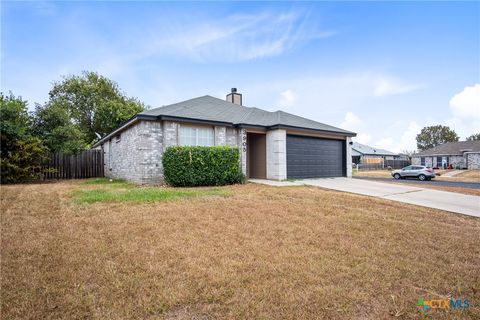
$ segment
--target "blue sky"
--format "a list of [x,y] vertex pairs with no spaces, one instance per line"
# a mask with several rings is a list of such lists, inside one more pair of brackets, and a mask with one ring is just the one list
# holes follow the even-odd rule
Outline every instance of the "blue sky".
[[62,75],[78,74],[83,70],[96,71],[116,81],[125,92],[155,107],[207,94],[223,98],[233,86],[244,94],[244,104],[272,110],[279,109],[357,132],[358,141],[396,151],[415,149],[415,136],[424,125],[448,124],[463,138],[480,130],[480,2],[474,2],[293,2],[204,2],[206,3],[133,2],[1,2],[1,90],[22,96],[30,102],[30,108],[47,100],[52,82],[61,80]]

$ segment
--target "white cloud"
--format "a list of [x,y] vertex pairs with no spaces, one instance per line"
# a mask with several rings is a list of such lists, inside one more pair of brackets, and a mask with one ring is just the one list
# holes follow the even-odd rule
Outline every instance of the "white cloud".
[[419,89],[423,86],[416,84],[408,84],[403,82],[396,79],[379,77],[373,91],[374,96],[379,97],[402,94],[414,91]]
[[341,128],[351,131],[353,131],[357,130],[361,128],[363,123],[361,119],[352,112],[350,111],[346,113],[344,120],[340,125]]
[[472,118],[480,121],[480,84],[476,84],[473,86],[468,86],[464,88],[461,92],[453,96],[450,101],[450,107],[455,116],[462,118]]
[[394,139],[390,137],[385,137],[377,141],[374,145],[375,147],[389,150],[390,149],[392,148],[394,141]]
[[379,139],[379,140],[372,144],[372,146],[383,149],[393,152],[399,153],[405,151],[411,151],[416,150],[416,135],[421,132],[422,127],[415,121],[410,121],[406,127],[402,122],[393,123],[388,130],[384,131],[382,135],[388,134],[388,136]]
[[465,140],[469,135],[480,132],[480,119],[476,119],[472,117],[470,118],[465,118],[453,117],[441,122],[441,124],[448,126],[456,132],[459,136],[461,140]]
[[363,144],[368,144],[371,140],[372,136],[364,131],[366,127],[366,123],[361,119],[357,115],[350,111],[348,111],[345,115],[343,122],[339,126],[340,128],[355,132],[357,133],[357,136],[353,138],[353,141]]
[[234,14],[221,19],[195,20],[194,22],[184,21],[180,24],[172,20],[167,37],[159,36],[157,32],[152,32],[155,36],[151,39],[145,39],[149,45],[145,45],[145,49],[148,54],[171,53],[179,54],[200,61],[208,60],[229,61],[248,60],[279,55],[291,49],[303,42],[334,36],[335,32],[321,29],[310,21],[308,13],[300,11],[286,13],[272,12],[264,12],[253,14]]
[[368,144],[371,140],[371,135],[370,135],[366,133],[358,133],[356,137],[352,139],[355,141],[362,144]]
[[[349,111],[361,116],[371,117],[373,111],[380,106],[381,101],[373,96],[373,92],[378,83],[379,79],[399,79],[387,73],[376,73],[365,71],[366,72],[323,74],[312,76],[305,74],[295,77],[287,77],[279,79],[259,78],[254,82],[250,82],[240,86],[242,91],[248,93],[248,97],[258,105],[273,111],[277,106],[278,99],[272,99],[271,97],[278,97],[278,93],[283,91],[287,88],[295,94],[295,108],[290,111],[313,119],[322,122],[327,116],[332,115],[344,114]],[[397,82],[406,83],[406,80],[396,80]],[[338,119],[333,123],[341,123]],[[378,110],[375,116],[379,115]]]
[[296,95],[295,94],[292,90],[288,89],[286,90],[281,92],[280,94],[280,98],[277,103],[279,107],[292,107],[295,103],[296,99]]
[[398,144],[394,146],[392,150],[396,152],[401,152],[406,150],[411,151],[416,150],[416,138],[417,134],[419,134],[422,128],[417,122],[413,121],[411,121],[408,126],[407,128],[402,135]]

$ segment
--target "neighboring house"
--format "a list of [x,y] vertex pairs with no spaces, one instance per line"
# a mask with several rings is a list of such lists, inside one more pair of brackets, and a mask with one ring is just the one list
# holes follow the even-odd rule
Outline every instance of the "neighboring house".
[[242,106],[242,96],[233,88],[231,93],[227,95],[226,101],[208,95],[139,113],[119,128],[104,137],[94,144],[93,148],[101,148],[104,152],[106,177],[126,179],[137,183],[158,184],[163,183],[162,155],[165,149],[174,145],[197,145],[202,146],[225,145],[238,147],[240,152],[240,163],[242,171],[248,178],[263,178],[277,180],[292,178],[305,178],[351,176],[351,153],[350,142],[355,133],[280,111],[271,112],[256,108]]
[[421,165],[436,168],[447,168],[451,166],[454,168],[467,169],[480,169],[480,141],[461,141],[459,142],[449,142],[421,152],[412,155],[412,164]]
[[367,145],[361,144],[355,141],[352,146],[352,162],[356,164],[362,163],[363,164],[382,164],[386,160],[392,160],[401,159],[400,155],[389,151],[377,148],[371,147]]
[[395,157],[393,158],[396,160],[402,160],[409,161],[411,160],[411,156],[407,154],[401,153],[400,153]]

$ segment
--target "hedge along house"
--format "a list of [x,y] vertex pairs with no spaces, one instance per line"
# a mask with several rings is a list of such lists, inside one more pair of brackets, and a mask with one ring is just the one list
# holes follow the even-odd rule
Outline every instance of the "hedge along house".
[[422,165],[435,168],[446,168],[450,167],[462,169],[480,169],[480,141],[460,141],[458,142],[450,142],[442,144],[430,149],[422,151],[412,155],[412,164],[417,165]]
[[142,184],[163,184],[162,155],[165,149],[174,145],[203,146],[226,145],[239,148],[241,169],[247,178],[282,180],[289,178],[306,178],[351,176],[351,139],[355,133],[280,111],[272,112],[242,105],[242,97],[234,87],[224,100],[208,96],[204,96],[139,113],[120,127],[93,144],[93,148],[101,148],[104,152],[106,177],[123,179]]

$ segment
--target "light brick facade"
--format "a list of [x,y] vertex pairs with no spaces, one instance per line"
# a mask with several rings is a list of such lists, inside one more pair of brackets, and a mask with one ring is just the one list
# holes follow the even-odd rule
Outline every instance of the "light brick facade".
[[[179,135],[180,127],[184,125],[195,126],[195,124],[186,124],[173,121],[160,121],[140,120],[125,128],[120,133],[103,142],[98,148],[102,148],[104,152],[105,172],[106,177],[117,179],[123,179],[140,184],[164,184],[162,160],[163,152],[170,146],[179,145]],[[274,180],[287,180],[286,145],[287,131],[283,129],[266,130],[266,178]],[[240,166],[243,174],[247,174],[247,130],[223,126],[212,126],[215,145],[225,145],[238,147],[240,154]],[[346,139],[346,173],[348,177],[352,176],[351,138]]]
[[449,165],[451,164],[453,168],[457,169],[480,169],[480,153],[474,152],[465,152],[463,156],[459,155],[443,155],[427,156],[412,156],[412,165],[422,165],[421,159],[424,158],[425,162],[424,166],[431,167],[442,167],[442,162],[439,162],[437,158],[440,157],[446,160]]
[[480,153],[467,153],[467,166],[469,170],[478,169],[480,169]]
[[[178,145],[178,141],[179,123],[171,121],[150,121],[142,120],[135,123],[107,141],[100,146],[104,150],[105,173],[106,177],[117,179],[123,179],[140,184],[163,184],[163,168],[161,159],[164,150],[170,146]],[[222,145],[237,146],[241,151],[241,138],[238,130],[234,128],[229,128],[222,126],[214,126],[215,139],[215,145]],[[244,152],[241,152],[242,171],[246,174],[246,156]]]
[[278,129],[276,130],[271,130],[267,131],[266,136],[266,173],[267,179],[276,180],[283,180],[287,179],[287,173],[286,150],[286,130],[282,129]]
[[346,173],[348,178],[352,177],[352,147],[350,143],[352,141],[350,137],[347,137],[346,140]]
[[107,177],[119,179],[125,179],[137,183],[156,184],[161,183],[163,179],[161,161],[160,161],[163,150],[163,132],[161,122],[145,121],[141,121],[123,131],[102,145],[104,153],[105,173]]

